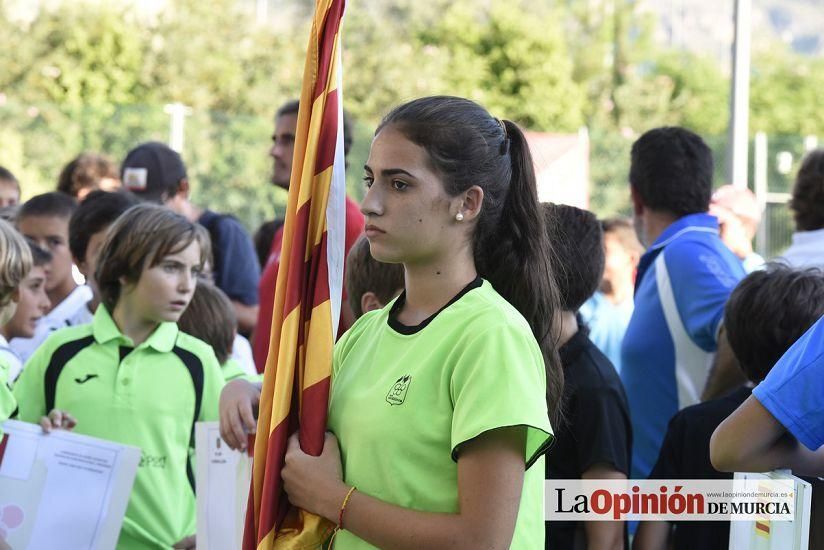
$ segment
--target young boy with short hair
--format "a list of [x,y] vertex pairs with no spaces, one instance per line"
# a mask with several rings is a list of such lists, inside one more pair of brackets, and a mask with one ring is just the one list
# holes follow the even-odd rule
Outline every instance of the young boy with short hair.
[[52,331],[70,325],[70,320],[92,297],[91,289],[85,285],[78,286],[73,277],[72,270],[73,263],[69,245],[69,221],[77,206],[76,200],[67,195],[56,191],[36,196],[24,203],[18,214],[17,227],[22,234],[52,254],[52,260],[47,268],[46,291],[52,306],[48,314],[41,319],[32,338],[15,338],[9,344],[25,362]]
[[[595,291],[600,283],[604,267],[604,253],[602,229],[596,217],[591,213],[571,206],[542,204],[548,235],[555,253],[555,270],[561,303],[559,352],[564,372],[563,404],[565,420],[556,430],[556,443],[547,453],[546,474],[547,479],[626,479],[630,470],[632,435],[627,399],[620,379],[613,365],[588,337],[588,331],[575,313]],[[578,548],[581,543],[590,548],[623,548],[628,541],[624,522],[558,522],[546,522],[546,548]]]
[[624,336],[634,309],[633,299],[635,276],[639,260],[644,251],[637,237],[631,219],[617,217],[602,220],[601,224],[604,235],[605,262],[603,276],[598,290],[580,307],[579,314],[590,331],[589,338],[607,356],[620,375],[621,369],[621,348]]
[[262,381],[262,375],[257,373],[250,355],[246,362],[235,357],[233,352],[239,338],[244,338],[237,334],[237,322],[231,302],[225,294],[209,280],[200,280],[195,290],[193,297],[185,311],[178,321],[178,329],[209,344],[213,349],[227,381],[242,377],[254,381]]
[[92,291],[92,298],[67,321],[70,326],[92,322],[93,315],[100,302],[100,294],[94,277],[97,264],[97,257],[107,234],[107,230],[116,219],[132,206],[138,204],[138,200],[128,191],[110,192],[96,190],[90,192],[72,215],[69,224],[69,247],[74,261]]
[[203,262],[202,245],[208,238],[203,229],[167,209],[150,204],[132,207],[112,225],[101,250],[95,275],[102,299],[91,324],[66,328],[52,334],[29,360],[13,391],[20,405],[20,420],[40,423],[44,429],[73,428],[80,433],[142,448],[142,456],[117,548],[122,549],[169,547],[176,544],[191,546],[195,525],[194,479],[189,458],[193,447],[194,422],[218,419],[218,399],[225,380],[212,349],[207,344],[178,330],[176,322],[191,300]]
[[[674,416],[670,422],[657,461],[650,474],[650,479],[732,479],[732,474],[719,471],[710,461],[710,441],[714,430],[738,407],[750,397],[753,386],[766,378],[773,366],[790,347],[824,312],[824,275],[819,271],[795,271],[779,264],[768,264],[764,270],[755,271],[742,280],[732,293],[725,308],[724,321],[730,346],[749,383],[722,397],[685,408]],[[729,522],[687,522],[642,522],[636,534],[634,549],[690,548],[727,549],[729,537]]]
[[347,255],[345,272],[344,276],[348,302],[356,320],[364,314],[375,309],[381,309],[399,294],[404,288],[404,270],[402,264],[391,264],[378,262],[371,256],[369,241],[365,236],[361,236],[352,247]]
[[19,182],[12,172],[0,165],[0,208],[4,208],[18,205],[20,201],[21,191]]
[[50,307],[50,302],[45,290],[46,275],[46,268],[51,260],[51,254],[38,246],[31,241],[27,240],[32,258],[32,268],[19,285],[18,292],[17,308],[10,320],[0,327],[0,360],[6,360],[10,367],[8,383],[12,384],[22,371],[23,363],[21,359],[7,343],[13,338],[28,338],[32,337],[40,320],[48,311]]
[[[7,222],[0,220],[0,325],[4,325],[14,314],[17,304],[19,286],[31,268],[32,260],[28,245],[21,235]],[[3,433],[1,424],[15,413],[17,407],[15,399],[9,387],[9,376],[10,366],[4,357],[0,356],[0,440]]]
[[230,359],[234,336],[236,329],[236,320],[228,298],[208,280],[200,280],[188,306],[178,321],[178,326],[181,331],[191,335],[209,344],[214,351],[219,364],[223,365]]

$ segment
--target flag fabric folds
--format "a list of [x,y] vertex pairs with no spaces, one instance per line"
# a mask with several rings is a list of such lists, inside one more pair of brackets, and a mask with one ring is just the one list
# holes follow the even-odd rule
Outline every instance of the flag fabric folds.
[[325,520],[290,506],[282,485],[281,475],[288,437],[298,429],[303,451],[318,456],[322,450],[326,424],[333,346],[341,307],[344,250],[345,188],[342,120],[340,28],[345,4],[344,0],[317,0],[305,65],[282,249],[276,287],[271,336],[262,389],[254,454],[253,473],[243,541],[244,550],[279,548],[316,548],[331,535],[334,526]]

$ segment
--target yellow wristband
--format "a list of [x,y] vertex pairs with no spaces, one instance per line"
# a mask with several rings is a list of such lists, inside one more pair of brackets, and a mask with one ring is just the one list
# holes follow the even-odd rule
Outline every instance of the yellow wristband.
[[346,496],[343,501],[340,509],[338,525],[338,529],[344,529],[343,524],[344,515],[346,507],[352,495],[356,490],[356,486],[352,486],[349,490]]

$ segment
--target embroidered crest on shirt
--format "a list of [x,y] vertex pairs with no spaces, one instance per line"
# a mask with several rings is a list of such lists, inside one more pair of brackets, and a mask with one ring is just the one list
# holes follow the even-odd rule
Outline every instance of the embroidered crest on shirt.
[[408,389],[411,382],[411,375],[405,375],[397,380],[393,385],[386,397],[386,401],[391,405],[399,405],[403,404],[407,395]]

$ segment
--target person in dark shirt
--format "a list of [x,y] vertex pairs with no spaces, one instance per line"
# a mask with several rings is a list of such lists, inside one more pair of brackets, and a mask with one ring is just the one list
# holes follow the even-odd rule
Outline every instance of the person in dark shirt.
[[[724,321],[730,345],[749,383],[719,398],[685,408],[671,419],[657,461],[650,474],[650,479],[732,479],[733,474],[716,470],[710,460],[710,439],[715,429],[750,396],[752,387],[765,378],[772,367],[794,342],[824,314],[824,273],[818,270],[796,271],[779,264],[770,264],[766,269],[749,274],[734,290],[726,306]],[[729,545],[729,522],[707,521],[662,522],[641,522],[633,544],[634,550],[658,550],[672,547],[676,550],[696,548],[707,549],[726,549]]]
[[[598,219],[591,213],[571,206],[544,204],[544,211],[548,233],[556,254],[557,276],[562,310],[560,347],[559,351],[565,379],[563,395],[564,421],[556,429],[556,442],[547,455],[546,474],[547,479],[625,479],[630,471],[631,448],[631,427],[626,396],[617,372],[609,360],[591,341],[576,312],[598,287],[604,268],[603,234]],[[558,521],[546,523],[546,547],[551,549],[608,548],[623,548],[627,543],[625,524],[621,522],[586,522]]]
[[285,220],[281,218],[268,221],[262,223],[255,232],[252,238],[261,269],[265,268],[276,232],[283,227]]

